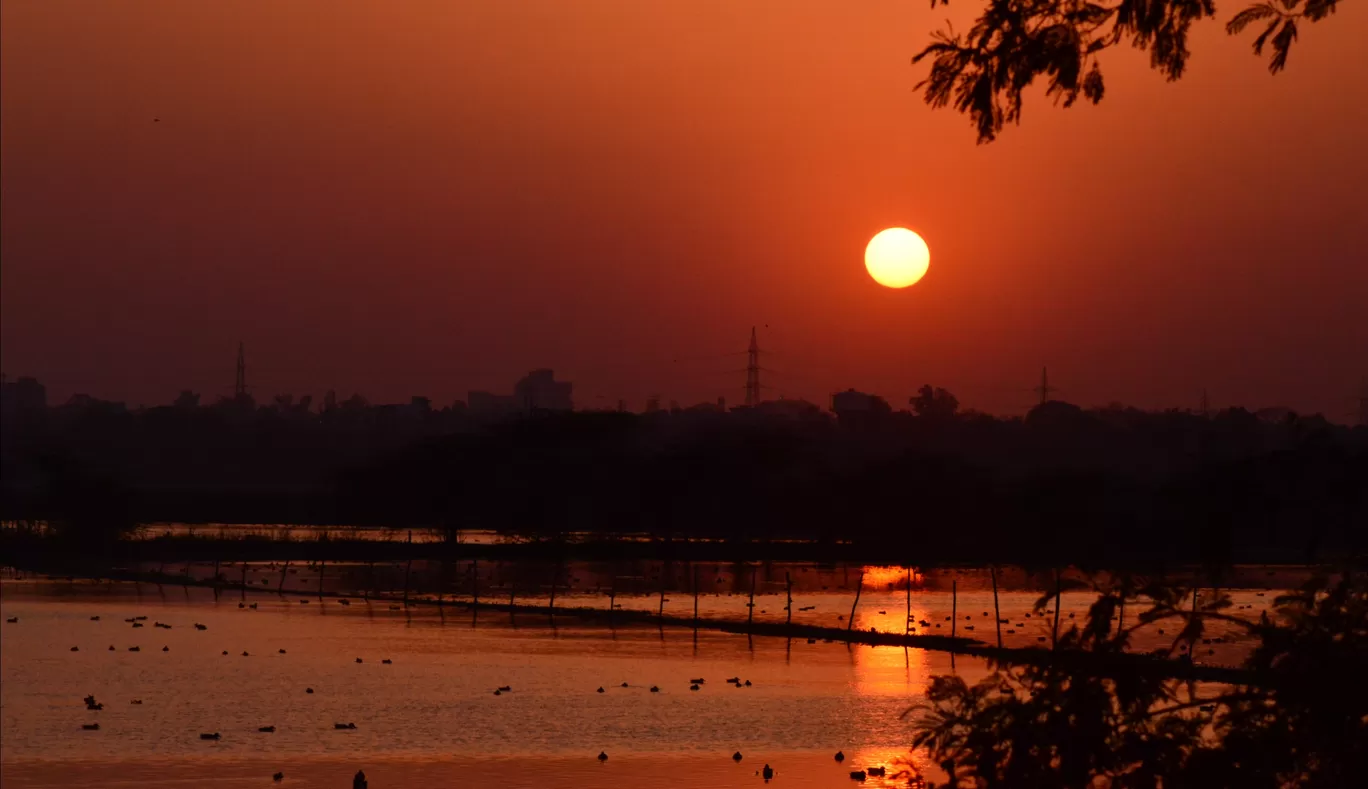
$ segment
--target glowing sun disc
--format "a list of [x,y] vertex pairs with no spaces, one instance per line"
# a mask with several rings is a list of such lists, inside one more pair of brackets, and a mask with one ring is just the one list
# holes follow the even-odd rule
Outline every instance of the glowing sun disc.
[[872,238],[865,251],[865,264],[870,276],[878,283],[889,288],[905,288],[918,282],[927,272],[929,265],[929,248],[923,239],[916,233],[905,228],[896,227],[883,230]]

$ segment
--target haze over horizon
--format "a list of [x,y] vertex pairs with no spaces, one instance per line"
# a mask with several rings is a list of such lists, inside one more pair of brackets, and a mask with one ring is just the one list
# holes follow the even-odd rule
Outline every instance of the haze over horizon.
[[[926,72],[908,62],[949,14],[959,28],[979,6],[958,0],[947,10],[908,0],[874,0],[855,9],[824,2],[423,2],[400,4],[133,2],[101,5],[61,0],[0,5],[0,257],[0,346],[5,374],[36,376],[58,402],[76,391],[135,404],[169,403],[183,387],[213,398],[230,392],[237,343],[243,340],[255,395],[362,392],[375,403],[426,395],[445,405],[476,388],[505,393],[530,368],[549,367],[574,384],[577,405],[740,399],[749,327],[758,326],[769,393],[819,402],[847,386],[884,395],[898,409],[923,382],[951,389],[968,408],[1020,414],[1045,364],[1062,398],[1086,406],[1118,401],[1146,408],[1195,407],[1204,388],[1214,405],[1284,406],[1345,422],[1368,369],[1368,103],[1368,13],[1358,3],[1303,31],[1284,74],[1271,78],[1246,37],[1226,37],[1220,21],[1196,25],[1188,74],[1170,85],[1135,51],[1109,52],[1104,102],[1058,110],[1038,91],[1029,98],[1023,124],[983,147],[964,116],[928,108],[913,88]],[[899,292],[872,283],[861,258],[870,236],[889,225],[916,229],[932,250],[927,278]]]

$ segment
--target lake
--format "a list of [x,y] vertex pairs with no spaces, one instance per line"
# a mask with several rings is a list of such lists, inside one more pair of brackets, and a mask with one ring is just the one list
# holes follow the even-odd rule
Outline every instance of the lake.
[[[756,637],[694,629],[593,625],[575,619],[471,612],[428,605],[394,609],[389,602],[300,598],[159,585],[28,579],[0,583],[0,606],[6,619],[0,644],[0,771],[6,788],[52,786],[265,786],[281,770],[287,786],[345,786],[356,769],[364,769],[373,787],[449,784],[468,786],[633,786],[651,780],[686,786],[760,786],[759,769],[768,762],[779,772],[774,782],[795,786],[846,786],[850,769],[909,758],[910,726],[903,714],[919,701],[932,676],[955,672],[973,682],[987,671],[984,663],[940,652]],[[853,626],[903,631],[909,596],[906,589],[865,588]],[[848,616],[853,595],[810,580],[794,601],[804,619],[829,625]],[[992,597],[969,572],[954,604],[978,638],[992,639]],[[1023,630],[1012,638],[1034,641],[1049,630],[1044,617],[1025,618],[1038,592],[1011,588],[1001,593],[1002,615]],[[912,618],[948,624],[951,596],[939,588],[913,588]],[[748,596],[720,590],[699,600],[704,616],[744,618]],[[784,593],[758,592],[756,618],[782,615]],[[1232,639],[1200,658],[1236,663],[1244,647]],[[1261,609],[1273,595],[1250,589],[1231,592],[1235,603]],[[604,604],[604,596],[579,589],[561,598],[566,606]],[[657,610],[659,597],[642,594],[618,597],[624,607]],[[1068,595],[1060,615],[1082,617],[1091,595]],[[692,609],[690,596],[667,596],[667,612]],[[1152,633],[1137,641],[1137,650],[1167,642]],[[868,786],[907,785],[890,772]],[[93,693],[105,708],[88,712],[81,698]],[[248,572],[279,577],[280,569],[253,565]],[[752,683],[739,688],[724,682],[732,676]],[[842,765],[831,757],[839,749],[848,757]],[[139,629],[124,620],[145,615]]]

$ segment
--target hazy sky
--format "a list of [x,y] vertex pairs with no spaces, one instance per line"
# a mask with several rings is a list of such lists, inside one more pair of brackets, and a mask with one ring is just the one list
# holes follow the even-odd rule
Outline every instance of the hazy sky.
[[[579,405],[742,397],[747,336],[758,325],[771,394],[826,401],[830,391],[854,386],[901,403],[923,382],[949,387],[968,405],[1001,412],[1024,411],[1044,363],[1063,398],[1089,406],[1117,399],[1146,407],[1195,406],[1204,387],[1214,404],[1281,405],[1346,418],[1368,362],[1368,8],[1346,2],[1331,19],[1303,28],[1285,74],[1271,78],[1246,37],[1227,38],[1220,27],[1242,5],[1221,4],[1221,21],[1198,26],[1188,76],[1170,85],[1131,49],[1106,56],[1107,97],[1099,107],[1054,108],[1038,91],[1029,97],[1023,125],[980,147],[966,117],[925,107],[913,87],[926,71],[908,62],[948,14],[922,0],[598,0],[374,2],[114,2],[7,0],[0,8],[3,371],[40,377],[58,400],[78,391],[135,403],[165,403],[186,386],[213,398],[230,390],[237,342],[244,341],[256,395],[360,391],[378,403],[424,393],[445,404],[475,387],[507,392],[524,371],[547,365],[574,382]],[[862,251],[871,234],[893,224],[917,229],[932,248],[930,274],[904,292],[878,287],[863,270]],[[964,21],[978,5],[955,0],[953,18]]]

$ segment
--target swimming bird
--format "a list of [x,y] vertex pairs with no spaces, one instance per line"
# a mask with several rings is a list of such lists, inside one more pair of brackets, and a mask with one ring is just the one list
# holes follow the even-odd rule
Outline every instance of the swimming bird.
[[346,723],[334,723],[335,730],[349,730],[356,729],[356,725],[352,722]]
[[510,686],[504,685],[506,686],[501,686],[497,689],[503,692],[511,692],[511,686]]
[[656,686],[652,686],[649,690],[649,692],[654,693],[658,693],[660,689]]
[[305,691],[307,695],[308,694],[313,694],[314,692],[313,688],[309,687],[307,687]]
[[601,751],[597,758],[601,763],[606,761],[608,758],[606,752]]
[[108,651],[115,651],[115,647],[112,645],[110,645],[108,649]]
[[597,688],[596,692],[601,694],[605,693],[605,689],[601,686]]
[[844,761],[845,757],[842,751],[838,750],[834,756],[835,761],[839,763]]
[[142,702],[143,703],[141,699],[134,699],[130,701],[130,704],[135,705],[142,705]]
[[693,684],[689,687],[691,691],[696,691],[700,690],[700,686],[697,684]]
[[11,623],[11,624],[20,622],[19,621],[19,619],[16,615],[16,617],[12,617],[7,619],[7,623]]
[[848,776],[853,780],[860,781],[862,782],[866,780],[866,772],[862,770],[855,771],[851,771]]
[[139,652],[140,648],[137,646],[131,646],[133,647],[129,647],[128,651],[133,652]]
[[732,755],[732,759],[737,762],[740,762],[743,758],[741,753],[738,751]]
[[221,736],[217,731],[213,733],[200,733],[200,740],[211,740],[215,741],[219,740]]
[[140,628],[145,626],[138,622],[134,622],[132,625],[133,628]]
[[382,659],[382,664],[391,664],[393,663],[392,659]]
[[765,764],[762,770],[762,775],[763,779],[767,781],[772,779],[774,776],[774,772],[770,765]]
[[752,683],[749,679],[744,682],[744,686],[748,687],[752,687]]
[[501,695],[502,691],[501,691],[497,689],[493,692],[493,695],[497,696]]
[[273,781],[279,782],[283,780],[284,776],[283,772],[277,772],[272,775]]
[[203,624],[199,623],[194,624],[195,629],[202,631],[207,630],[207,626]]
[[278,648],[278,654],[286,654],[286,650],[284,648],[280,648],[279,650]]
[[696,684],[704,684],[705,680],[702,678],[698,678],[696,679],[691,679],[690,682]]
[[869,776],[882,777],[886,775],[886,768],[880,766],[878,767],[867,767],[865,771]]
[[73,645],[70,649],[71,652],[78,652],[80,647],[74,646]]
[[358,657],[355,659],[355,663],[359,664],[363,663],[363,662],[362,658]]
[[248,656],[249,656],[249,652],[245,650],[241,653],[243,657]]
[[90,621],[100,621],[100,616],[97,615],[95,616],[90,617]]
[[739,684],[741,681],[739,677],[733,677],[725,680],[725,682],[733,684]]
[[164,652],[169,652],[169,646],[164,645],[164,646],[162,650]]
[[621,683],[620,687],[625,688],[629,687],[628,683],[624,681],[624,682]]
[[93,723],[91,724],[82,724],[82,730],[93,731],[99,730],[99,723]]
[[275,733],[275,726],[263,726],[258,728],[258,733]]

